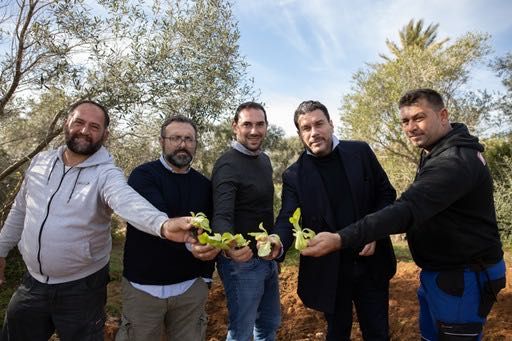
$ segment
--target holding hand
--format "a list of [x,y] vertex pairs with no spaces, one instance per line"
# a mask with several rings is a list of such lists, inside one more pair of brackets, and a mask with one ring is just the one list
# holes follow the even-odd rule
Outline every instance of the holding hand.
[[225,251],[226,256],[237,262],[245,262],[252,258],[253,257],[253,253],[250,247],[249,246],[245,246],[239,249],[235,248],[231,248]]
[[319,257],[327,254],[341,249],[342,243],[341,237],[338,233],[320,232],[314,238],[310,239],[306,248],[301,251],[301,255],[306,256]]
[[375,253],[376,243],[377,242],[373,241],[365,245],[364,247],[359,253],[360,256],[371,256]]
[[195,257],[200,260],[204,261],[208,261],[212,260],[217,256],[220,251],[221,250],[210,245],[205,245],[197,243],[191,245],[191,251],[194,256]]
[[276,234],[270,234],[266,239],[257,241],[257,248],[259,251],[261,247],[266,247],[266,243],[270,241],[271,248],[270,253],[266,256],[260,258],[267,260],[272,260],[276,258],[281,254],[282,246],[280,239]]
[[169,240],[177,242],[185,242],[194,243],[197,241],[191,230],[193,225],[191,223],[192,219],[191,215],[182,217],[171,218],[165,221],[161,228],[161,236]]

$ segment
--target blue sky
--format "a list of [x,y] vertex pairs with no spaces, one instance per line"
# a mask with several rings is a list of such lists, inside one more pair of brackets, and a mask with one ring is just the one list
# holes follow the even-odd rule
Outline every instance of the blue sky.
[[[282,127],[288,135],[294,135],[293,111],[302,100],[315,99],[324,103],[333,117],[335,128],[339,127],[338,113],[342,97],[350,90],[352,74],[367,63],[379,60],[378,54],[388,52],[385,43],[386,38],[398,42],[398,32],[411,18],[424,20],[425,24],[439,23],[438,38],[450,37],[452,41],[467,32],[490,33],[493,52],[490,58],[512,52],[512,0],[436,0],[424,1],[402,0],[239,0],[234,2],[234,13],[241,34],[240,51],[250,64],[249,75],[254,78],[256,88],[260,90],[260,99],[265,103],[270,123]],[[470,89],[503,90],[500,80],[482,63],[473,68]]]

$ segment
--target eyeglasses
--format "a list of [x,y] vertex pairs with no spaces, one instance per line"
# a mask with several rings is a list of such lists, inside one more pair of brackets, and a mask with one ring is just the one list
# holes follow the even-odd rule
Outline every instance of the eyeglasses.
[[172,144],[177,145],[181,144],[183,142],[187,145],[191,145],[195,143],[195,139],[189,136],[185,136],[171,135],[173,136],[165,137],[167,136],[162,136],[162,139],[168,139]]

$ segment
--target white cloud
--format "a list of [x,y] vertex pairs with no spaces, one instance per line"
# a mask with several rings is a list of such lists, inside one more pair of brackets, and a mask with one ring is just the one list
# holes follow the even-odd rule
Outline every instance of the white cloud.
[[[326,104],[333,117],[335,125],[339,124],[338,111],[343,95],[349,91],[352,74],[369,62],[380,60],[379,53],[387,53],[386,40],[398,41],[398,31],[412,19],[424,19],[425,25],[439,23],[438,38],[450,37],[452,41],[468,32],[487,32],[493,36],[492,45],[497,51],[512,51],[512,42],[508,37],[512,28],[512,1],[502,0],[477,1],[471,0],[423,0],[419,1],[401,0],[376,1],[372,0],[349,1],[327,0],[261,0],[235,2],[235,11],[240,16],[242,38],[247,33],[253,38],[246,44],[262,55],[249,55],[248,59],[252,66],[250,70],[269,110],[271,123],[282,126],[290,136],[296,132],[291,118],[293,111],[302,100],[317,99]],[[472,74],[473,79],[469,86],[472,90],[487,88],[491,90],[500,88],[499,81],[484,63],[474,67]],[[265,42],[262,46],[252,46],[258,43],[256,37]],[[498,41],[504,45],[497,46]]]

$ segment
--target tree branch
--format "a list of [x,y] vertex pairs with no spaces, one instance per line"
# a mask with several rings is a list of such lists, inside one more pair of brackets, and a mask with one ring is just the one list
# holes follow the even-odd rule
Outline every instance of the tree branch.
[[[22,76],[21,69],[23,61],[24,53],[24,47],[26,36],[35,8],[39,2],[37,0],[29,3],[28,11],[23,23],[21,30],[18,36],[17,34],[19,45],[16,54],[15,61],[15,68],[12,82],[7,91],[0,99],[0,117],[4,116],[4,109],[8,102],[11,98],[15,92],[20,82]],[[19,23],[23,20],[22,15],[23,10],[21,9],[19,18],[16,26],[19,27]]]
[[26,162],[30,160],[38,153],[42,150],[57,136],[61,133],[61,129],[56,129],[56,125],[60,118],[65,114],[66,110],[61,110],[53,117],[52,121],[49,126],[47,134],[43,140],[29,153],[4,170],[0,174],[0,182],[15,171],[20,167]]

